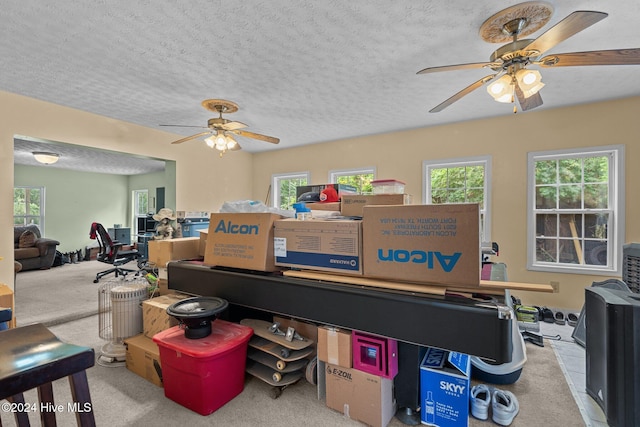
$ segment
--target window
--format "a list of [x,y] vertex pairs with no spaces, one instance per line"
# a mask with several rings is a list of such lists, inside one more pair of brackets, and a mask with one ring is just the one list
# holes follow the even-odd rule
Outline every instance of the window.
[[133,223],[135,228],[135,234],[146,231],[147,230],[138,230],[138,218],[142,217],[146,217],[149,211],[148,204],[148,190],[133,190],[133,207],[134,219]]
[[44,187],[16,187],[14,190],[14,225],[20,225],[37,224],[43,236],[44,234],[44,210],[45,192]]
[[299,186],[306,185],[309,181],[309,172],[299,172],[301,173],[278,174],[272,176],[272,206],[281,209],[291,209],[297,198],[296,193],[296,187]]
[[432,161],[423,161],[423,173],[425,185],[425,193],[423,199],[426,204],[469,203],[478,203],[480,211],[480,223],[481,227],[480,234],[482,242],[491,242],[490,210],[491,201],[489,185],[491,181],[491,157],[487,156],[478,157]]
[[622,217],[624,210],[620,196],[623,192],[623,146],[586,149],[578,151],[563,151],[528,153],[529,203],[528,234],[528,268],[534,270],[610,274],[618,270],[619,252],[624,234]]
[[329,183],[350,185],[356,187],[359,194],[364,194],[371,193],[373,190],[371,183],[375,178],[375,168],[364,168],[360,169],[340,170],[330,171],[329,176]]

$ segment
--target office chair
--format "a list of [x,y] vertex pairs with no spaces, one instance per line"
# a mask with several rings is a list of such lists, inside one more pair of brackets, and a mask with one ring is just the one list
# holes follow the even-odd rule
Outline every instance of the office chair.
[[113,268],[100,272],[96,276],[94,283],[98,283],[101,278],[109,274],[115,273],[115,277],[124,276],[131,272],[139,272],[140,266],[137,270],[127,269],[120,266],[139,259],[143,256],[135,249],[129,250],[122,250],[123,243],[112,240],[105,228],[99,223],[94,222],[91,227],[90,234],[90,238],[97,241],[101,250],[97,256],[97,260],[104,263],[113,265]]

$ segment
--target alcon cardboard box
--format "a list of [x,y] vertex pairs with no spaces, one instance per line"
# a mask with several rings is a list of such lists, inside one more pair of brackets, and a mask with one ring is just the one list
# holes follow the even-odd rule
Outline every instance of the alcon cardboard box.
[[393,380],[366,373],[352,368],[347,368],[326,363],[324,367],[325,371],[326,391],[326,405],[330,408],[342,413],[350,419],[359,421],[369,426],[386,427],[396,411],[393,389]]
[[341,215],[346,216],[351,216],[362,217],[363,213],[363,207],[369,205],[396,205],[411,204],[411,196],[407,194],[379,194],[377,195],[345,195],[341,198],[340,207]]
[[273,230],[275,221],[283,217],[279,215],[268,213],[211,213],[204,257],[204,265],[221,266],[260,271],[276,271],[280,269],[275,265],[273,247]]
[[441,427],[468,426],[469,411],[470,359],[468,355],[429,347],[420,365],[420,378],[421,420],[422,424],[435,425]]
[[362,274],[362,266],[360,258],[361,248],[361,221],[327,219],[323,220],[309,220],[283,219],[275,222],[274,239],[273,243],[276,265],[297,268],[334,272],[343,274],[358,275]]
[[447,204],[445,205],[424,205],[364,206],[363,211],[363,264],[365,276],[400,281],[447,285],[461,287],[478,287],[480,283],[480,240],[479,236],[480,220],[478,204]]
[[142,334],[123,340],[126,346],[126,368],[161,388],[163,386],[161,373],[160,352],[157,344],[150,338]]

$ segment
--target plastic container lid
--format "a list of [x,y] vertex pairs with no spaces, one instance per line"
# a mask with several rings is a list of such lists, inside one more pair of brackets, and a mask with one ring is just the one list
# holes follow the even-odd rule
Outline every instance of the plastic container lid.
[[153,341],[162,346],[177,351],[194,358],[205,358],[219,355],[232,350],[250,339],[253,332],[252,328],[218,319],[212,323],[212,329],[211,334],[203,338],[197,339],[190,339],[185,337],[184,330],[179,326],[175,326],[159,333],[153,336]]

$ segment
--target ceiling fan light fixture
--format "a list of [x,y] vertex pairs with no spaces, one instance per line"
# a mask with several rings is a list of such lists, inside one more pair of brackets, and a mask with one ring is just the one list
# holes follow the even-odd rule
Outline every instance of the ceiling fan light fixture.
[[513,89],[512,84],[512,80],[511,75],[505,74],[487,87],[487,92],[493,97],[495,101],[505,103],[510,103],[512,99]]
[[541,80],[542,78],[540,72],[536,70],[521,69],[516,72],[515,76],[521,90],[526,98],[527,98],[537,93],[544,85]]
[[215,144],[215,136],[213,135],[211,135],[204,140],[208,147],[213,148],[214,148]]
[[234,138],[231,137],[233,136],[228,135],[226,136],[227,142],[226,147],[228,148],[226,149],[232,150],[238,145]]
[[38,162],[43,164],[48,165],[56,163],[59,159],[59,154],[50,152],[32,152],[34,159]]

